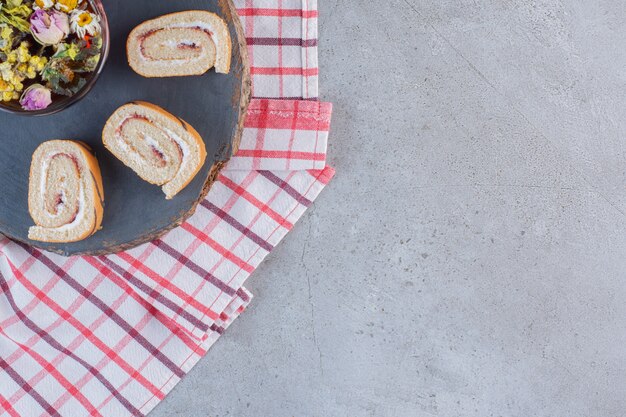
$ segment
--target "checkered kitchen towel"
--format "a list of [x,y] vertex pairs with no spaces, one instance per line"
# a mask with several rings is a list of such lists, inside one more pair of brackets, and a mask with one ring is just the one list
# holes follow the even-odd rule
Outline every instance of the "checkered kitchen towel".
[[249,43],[256,98],[251,104],[239,153],[229,164],[190,220],[158,241],[112,256],[63,258],[0,238],[0,416],[138,416],[147,414],[201,358],[250,301],[251,295],[242,285],[258,265],[294,225],[332,177],[334,171],[325,164],[331,105],[317,102],[316,27],[316,2],[305,0],[237,0]]

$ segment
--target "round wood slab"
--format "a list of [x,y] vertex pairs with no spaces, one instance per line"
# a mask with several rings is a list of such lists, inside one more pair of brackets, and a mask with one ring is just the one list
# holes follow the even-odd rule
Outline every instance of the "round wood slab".
[[[0,232],[13,240],[65,255],[98,255],[119,252],[153,240],[180,224],[194,212],[197,205],[207,193],[219,170],[237,148],[250,95],[250,76],[242,27],[231,0],[178,0],[174,1],[124,0],[108,0],[103,2],[109,21],[111,37],[110,53],[107,65],[93,90],[80,102],[56,115],[37,117],[29,117],[0,113]],[[84,241],[68,244],[49,244],[27,240],[28,228],[34,224],[28,212],[27,197],[29,171],[32,154],[39,144],[50,139],[72,139],[86,141],[95,151],[102,171],[105,193],[105,207],[103,229]],[[200,133],[205,142],[208,156],[205,165],[192,182],[173,200],[167,201],[160,187],[144,182],[103,147],[101,133],[106,120],[119,106],[135,100],[151,102],[184,119]],[[227,22],[233,42],[231,71],[229,75],[218,74],[211,70],[203,76],[153,79],[144,78],[134,73],[127,63],[125,46],[128,35],[133,28],[144,21],[164,14],[192,10],[208,10],[218,14]]]

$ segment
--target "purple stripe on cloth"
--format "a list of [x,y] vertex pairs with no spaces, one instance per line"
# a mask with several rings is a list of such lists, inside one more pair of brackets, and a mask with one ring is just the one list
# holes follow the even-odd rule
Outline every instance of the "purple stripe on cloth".
[[257,46],[291,46],[310,47],[314,47],[318,46],[318,39],[310,39],[306,40],[299,38],[282,38],[260,37],[247,37],[246,40],[248,45]]
[[176,260],[177,262],[181,263],[190,270],[217,288],[230,296],[234,296],[236,292],[234,289],[228,286],[213,275],[198,265],[169,245],[160,239],[157,239],[154,244]]
[[54,408],[51,404],[50,404],[25,380],[3,359],[0,356],[0,369],[4,370],[16,384],[35,400],[44,410],[44,412],[52,416],[61,416]]
[[160,292],[155,289],[152,289],[142,281],[135,277],[122,267],[106,256],[102,256],[97,258],[112,270],[117,273],[149,297],[157,301],[177,315],[181,316],[194,326],[205,332],[209,330],[209,326],[201,321],[196,317],[180,307],[166,297]]
[[43,340],[50,346],[64,355],[71,358],[82,366],[100,382],[127,410],[134,415],[140,415],[140,412],[115,388],[111,382],[107,379],[95,368],[62,345],[48,333],[27,317],[25,313],[21,311],[15,302],[14,298],[9,290],[8,285],[3,275],[0,272],[0,285],[6,293],[6,297],[12,309],[22,322],[26,326]]
[[127,322],[100,299],[80,284],[65,271],[48,258],[40,251],[21,243],[17,243],[20,245],[33,256],[40,261],[55,274],[57,275],[82,296],[103,312],[108,317],[112,320],[129,335],[134,339],[145,349],[165,366],[181,378],[186,374],[156,347],[152,344]]
[[221,335],[224,333],[225,329],[222,327],[215,324],[214,324],[210,326],[211,331],[216,332]]
[[270,252],[273,250],[273,246],[266,241],[248,228],[243,225],[230,215],[218,207],[206,200],[203,200],[201,204],[202,206],[217,215],[225,221],[230,225],[243,234],[259,246],[268,252]]
[[313,203],[306,198],[300,193],[286,182],[281,179],[270,171],[258,171],[260,174],[276,185],[283,189],[286,193],[292,197],[299,203],[306,207],[308,207]]
[[238,296],[246,303],[250,302],[251,300],[251,299],[246,291],[243,290],[243,288],[240,288],[237,292],[237,296]]

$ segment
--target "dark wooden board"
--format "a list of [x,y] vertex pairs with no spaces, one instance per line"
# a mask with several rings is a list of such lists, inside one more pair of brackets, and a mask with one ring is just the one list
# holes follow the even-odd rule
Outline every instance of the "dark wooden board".
[[[96,255],[114,253],[154,240],[180,224],[194,212],[198,203],[206,194],[218,171],[238,146],[250,93],[250,78],[244,38],[240,22],[231,0],[178,0],[174,1],[122,0],[104,0],[104,5],[109,22],[111,36],[110,55],[106,66],[93,90],[81,101],[60,113],[51,116],[31,117],[0,113],[0,232],[10,238],[47,250],[66,255]],[[102,171],[105,190],[105,210],[102,230],[84,241],[68,244],[51,244],[29,241],[27,237],[29,227],[34,225],[27,208],[28,177],[32,154],[39,144],[50,139],[73,139],[85,141],[94,149]],[[144,100],[160,106],[191,124],[203,137],[207,150],[207,161],[195,179],[173,200],[167,201],[160,187],[143,182],[137,175],[105,150],[102,144],[101,131],[108,117],[120,106],[134,100]],[[211,70],[203,76],[154,79],[144,78],[134,73],[127,64],[125,47],[127,36],[134,27],[144,21],[164,14],[193,9],[205,9],[219,14],[228,24],[233,42],[231,71],[229,75],[218,74]]]

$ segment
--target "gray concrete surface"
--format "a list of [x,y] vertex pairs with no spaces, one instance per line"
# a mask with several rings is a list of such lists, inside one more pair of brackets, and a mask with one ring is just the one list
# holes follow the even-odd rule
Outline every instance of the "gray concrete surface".
[[626,415],[626,53],[626,3],[619,0],[574,1],[562,0],[320,0],[321,86],[323,99],[336,103],[330,156],[339,174],[314,207],[249,282],[256,298],[252,306],[152,416],[568,416],[618,417]]

